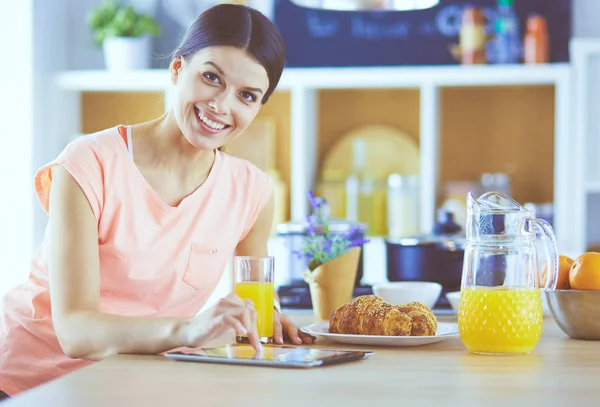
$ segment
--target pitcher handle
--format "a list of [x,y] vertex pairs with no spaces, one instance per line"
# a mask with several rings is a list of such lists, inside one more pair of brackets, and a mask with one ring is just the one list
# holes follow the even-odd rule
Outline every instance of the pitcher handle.
[[[545,255],[548,263],[546,268],[547,272],[543,288],[547,290],[555,290],[558,282],[558,270],[559,260],[555,234],[551,225],[546,221],[542,219],[530,218],[528,223],[529,223],[531,229],[543,237],[547,238],[547,240],[543,240]],[[537,267],[538,273],[537,277],[541,282],[542,277],[541,268]],[[540,254],[536,253],[536,263],[538,263],[539,255]]]

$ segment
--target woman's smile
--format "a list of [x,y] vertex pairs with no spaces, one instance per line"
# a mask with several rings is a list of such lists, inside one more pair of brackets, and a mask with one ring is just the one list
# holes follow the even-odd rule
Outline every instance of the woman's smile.
[[219,120],[197,107],[194,107],[194,115],[197,122],[201,129],[202,129],[213,134],[221,133],[223,131],[228,129],[232,126],[220,120]]

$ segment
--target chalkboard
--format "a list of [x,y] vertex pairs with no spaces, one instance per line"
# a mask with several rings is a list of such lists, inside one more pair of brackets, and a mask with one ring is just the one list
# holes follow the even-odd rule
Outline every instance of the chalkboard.
[[[458,64],[448,51],[449,45],[457,43],[462,11],[467,4],[483,8],[488,20],[487,29],[489,35],[493,34],[497,0],[441,0],[437,6],[426,10],[404,11],[336,11],[304,8],[296,5],[290,0],[275,0],[274,20],[286,42],[287,50],[287,65],[293,67],[344,66],[436,65]],[[525,31],[525,23],[528,16],[538,14],[546,18],[550,39],[550,62],[564,62],[569,60],[569,42],[571,35],[571,0],[515,0],[515,9],[518,15],[522,39]]]

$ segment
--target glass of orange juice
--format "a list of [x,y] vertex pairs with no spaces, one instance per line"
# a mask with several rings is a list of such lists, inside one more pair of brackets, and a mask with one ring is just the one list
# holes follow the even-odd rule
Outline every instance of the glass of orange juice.
[[[525,208],[506,195],[496,192],[489,192],[476,199],[469,193],[467,197],[467,223],[466,230],[467,244],[465,248],[461,287],[461,296],[458,314],[458,326],[461,340],[469,352],[490,355],[509,355],[526,354],[533,351],[542,336],[543,320],[541,290],[556,288],[558,259],[554,231],[548,222],[534,217],[534,212]],[[541,260],[545,260],[548,265],[544,268]]]
[[[262,257],[244,256],[236,256],[234,259],[235,293],[242,299],[248,299],[252,301],[257,314],[257,323],[258,335],[262,343],[273,343],[274,293],[274,258],[271,256]],[[248,342],[247,336],[236,336],[237,342]]]

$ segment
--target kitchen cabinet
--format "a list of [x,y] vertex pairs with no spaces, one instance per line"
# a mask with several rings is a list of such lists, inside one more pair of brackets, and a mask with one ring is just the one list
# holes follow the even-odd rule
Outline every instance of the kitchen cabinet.
[[[561,252],[577,252],[580,248],[572,226],[572,180],[578,170],[571,160],[575,150],[571,141],[571,64],[560,63],[534,66],[516,65],[397,67],[289,68],[284,72],[278,90],[259,114],[275,119],[277,132],[277,168],[288,186],[290,195],[289,218],[301,219],[308,210],[307,190],[313,186],[325,153],[351,128],[366,124],[386,124],[398,127],[418,140],[421,184],[420,197],[421,214],[420,227],[423,232],[431,230],[438,205],[441,182],[452,180],[474,180],[483,172],[509,172],[515,197],[519,201],[554,201],[555,208],[554,222]],[[58,74],[55,83],[60,90],[78,99],[70,111],[63,112],[69,123],[66,129],[78,128],[85,133],[127,121],[133,122],[157,115],[169,105],[168,72],[163,70],[113,73],[99,70],[95,71],[69,71]]]
[[573,122],[575,129],[574,136],[570,139],[575,146],[574,158],[566,164],[576,169],[576,176],[570,182],[572,204],[569,213],[564,215],[573,221],[573,227],[576,231],[576,245],[580,251],[593,249],[600,251],[600,201],[600,51],[600,39],[591,39],[579,38],[573,40],[571,46],[571,56],[575,88],[574,92],[575,98],[573,106]]

